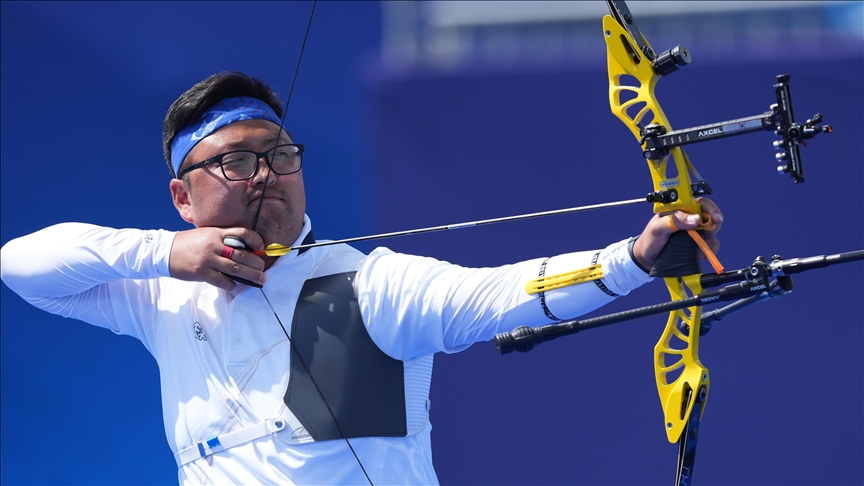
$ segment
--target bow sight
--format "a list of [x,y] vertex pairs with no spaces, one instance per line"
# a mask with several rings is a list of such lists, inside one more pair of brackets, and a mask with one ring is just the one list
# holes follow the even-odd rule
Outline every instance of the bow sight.
[[777,103],[771,105],[770,110],[758,115],[668,132],[665,127],[659,124],[652,124],[640,128],[640,144],[644,144],[644,158],[656,161],[668,156],[670,148],[763,130],[773,131],[782,138],[772,143],[777,151],[776,158],[781,164],[777,169],[780,174],[788,173],[796,183],[805,182],[799,144],[823,132],[828,133],[833,132],[830,125],[818,125],[824,118],[819,112],[803,124],[795,123],[789,84],[790,74],[781,74],[776,77],[775,88]]
[[[789,83],[790,74],[781,74],[776,77],[775,89],[777,103],[770,105],[770,110],[762,114],[669,132],[662,124],[654,123],[643,127],[637,123],[641,134],[640,145],[644,145],[643,155],[647,160],[658,161],[670,154],[670,148],[763,130],[773,131],[782,138],[773,144],[778,153],[774,156],[780,164],[777,168],[779,174],[788,173],[796,183],[805,182],[799,144],[823,132],[830,133],[833,128],[829,125],[819,126],[824,117],[818,113],[801,125],[795,122]],[[689,64],[691,60],[690,52],[681,44],[657,55],[645,40],[625,2],[608,0],[608,5],[612,16],[630,36],[637,46],[632,45],[625,36],[621,36],[621,43],[635,64],[641,63],[640,53],[650,62],[653,70],[657,75],[666,76]],[[674,191],[660,191],[648,197],[654,202],[671,202],[678,199]],[[710,188],[704,183],[693,187],[695,196],[711,194]],[[610,36],[611,32],[607,30],[605,35]]]

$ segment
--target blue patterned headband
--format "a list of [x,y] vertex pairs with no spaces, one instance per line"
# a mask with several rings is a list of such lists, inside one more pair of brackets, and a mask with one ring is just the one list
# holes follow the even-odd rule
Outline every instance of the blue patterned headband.
[[194,122],[186,126],[178,132],[172,143],[171,152],[171,163],[176,175],[186,156],[198,142],[223,127],[239,121],[257,119],[263,119],[279,125],[281,121],[271,107],[259,99],[248,97],[225,98],[205,112]]

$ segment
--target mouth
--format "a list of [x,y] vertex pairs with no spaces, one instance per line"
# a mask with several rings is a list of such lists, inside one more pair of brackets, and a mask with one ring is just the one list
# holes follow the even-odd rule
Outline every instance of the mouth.
[[[272,201],[280,201],[283,199],[277,195],[264,194],[263,198],[263,202]],[[262,196],[259,194],[251,199],[248,204],[262,203]]]

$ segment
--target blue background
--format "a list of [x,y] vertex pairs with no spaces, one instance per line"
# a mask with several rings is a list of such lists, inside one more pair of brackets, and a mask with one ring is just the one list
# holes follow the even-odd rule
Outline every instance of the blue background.
[[[310,213],[318,238],[339,238],[638,197],[652,188],[633,136],[609,113],[602,39],[583,61],[548,64],[529,59],[504,67],[471,63],[451,69],[396,68],[379,60],[380,7],[377,3],[323,2],[318,7],[286,124],[308,151],[304,166]],[[2,242],[58,222],[81,221],[116,227],[187,229],[170,202],[161,144],[161,122],[168,105],[188,87],[217,70],[236,69],[264,78],[286,97],[308,15],[309,3],[2,3],[2,167]],[[457,355],[436,357],[432,415],[435,464],[442,484],[666,484],[672,482],[677,448],[666,441],[651,365],[652,349],[666,319],[653,317],[551,342],[528,354],[498,357],[488,342]],[[695,473],[696,484],[862,484],[864,306],[861,263],[798,275],[794,293],[727,319],[702,341],[702,361],[712,372],[712,390],[704,417]],[[806,256],[860,249],[864,243],[864,123],[864,56],[860,51],[806,53],[782,51],[701,61],[692,46],[694,65],[659,82],[658,96],[674,127],[694,126],[763,112],[773,100],[774,75],[789,72],[799,121],[820,110],[836,130],[803,150],[807,182],[801,186],[775,174],[769,134],[750,135],[692,147],[687,153],[713,188],[726,217],[720,258],[729,269],[748,265],[756,255]],[[163,432],[157,365],[134,339],[37,311],[3,286],[0,479],[3,484],[176,484],[176,469]],[[465,265],[484,266],[602,246],[638,233],[651,213],[646,205],[380,242],[394,250],[428,255]],[[603,312],[662,301],[668,297],[657,281],[606,308]]]

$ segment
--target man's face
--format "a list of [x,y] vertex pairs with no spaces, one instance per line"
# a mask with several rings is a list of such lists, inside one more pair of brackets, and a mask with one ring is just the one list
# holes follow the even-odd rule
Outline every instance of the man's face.
[[[217,163],[189,172],[189,186],[175,179],[170,183],[175,205],[183,218],[197,227],[240,227],[251,228],[258,206],[262,204],[261,211],[255,231],[261,235],[265,244],[278,243],[289,245],[298,237],[302,227],[306,204],[302,170],[288,175],[278,175],[271,173],[264,161],[259,159],[259,170],[253,178],[245,181],[230,181],[224,178]],[[226,152],[245,149],[257,152],[264,152],[276,146],[280,128],[273,123],[265,120],[247,120],[228,125],[202,140],[190,151],[182,168]],[[283,130],[277,144],[294,143]],[[261,200],[262,191],[264,195],[263,204]]]

